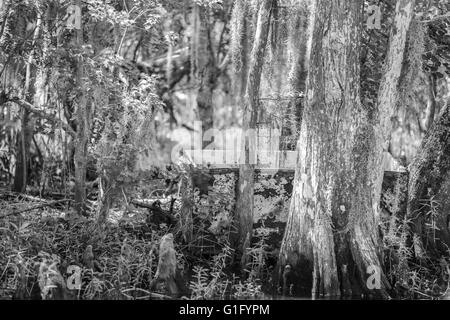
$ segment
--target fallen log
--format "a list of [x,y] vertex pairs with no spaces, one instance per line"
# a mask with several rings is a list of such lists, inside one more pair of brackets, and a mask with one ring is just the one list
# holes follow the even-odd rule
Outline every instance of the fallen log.
[[0,214],[0,218],[2,218],[13,215],[17,215],[26,212],[50,206],[54,206],[54,205],[66,202],[71,201],[70,199],[62,199],[64,200],[59,200],[55,201],[47,202],[42,203],[22,209],[4,213]]
[[130,201],[133,205],[144,208],[147,208],[154,217],[150,217],[148,222],[152,222],[150,220],[154,220],[153,222],[161,222],[165,223],[168,225],[174,225],[177,223],[177,219],[171,214],[171,212],[165,210],[160,207],[160,202],[157,200],[151,203],[144,202],[139,200],[134,199]]

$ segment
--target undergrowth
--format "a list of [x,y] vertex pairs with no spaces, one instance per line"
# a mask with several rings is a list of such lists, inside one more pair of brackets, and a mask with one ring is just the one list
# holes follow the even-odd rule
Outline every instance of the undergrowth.
[[[387,210],[390,214],[385,216],[381,224],[385,256],[385,264],[387,271],[387,276],[389,281],[393,286],[396,297],[402,299],[434,299],[446,296],[449,291],[449,270],[448,260],[442,257],[438,259],[428,256],[423,246],[423,241],[416,234],[412,234],[411,227],[413,221],[402,211],[401,200],[402,202],[401,189],[405,182],[398,179],[394,189],[385,193],[383,198]],[[437,209],[439,205],[433,198],[422,202],[426,212],[426,233],[430,234],[435,241],[436,225]]]
[[[31,210],[22,215],[11,215],[0,219],[0,298],[5,299],[73,299],[90,300],[157,299],[180,298],[205,299],[254,298],[261,295],[261,280],[268,275],[264,266],[265,237],[257,235],[258,242],[249,250],[250,261],[247,274],[236,276],[231,269],[234,252],[230,244],[230,236],[234,228],[232,218],[227,212],[231,211],[234,204],[232,194],[235,180],[221,181],[207,194],[202,194],[188,183],[190,171],[181,176],[181,186],[178,191],[174,214],[178,221],[176,225],[150,223],[148,211],[128,205],[111,209],[109,220],[99,225],[94,217],[71,220],[65,217],[66,209],[56,209],[44,208]],[[174,233],[177,269],[185,285],[179,297],[168,296],[165,286],[150,290],[158,265],[160,239],[169,232]],[[80,275],[81,283],[77,288],[70,287],[77,271]],[[0,209],[11,207],[11,203],[3,202]],[[21,199],[19,204],[28,205]]]

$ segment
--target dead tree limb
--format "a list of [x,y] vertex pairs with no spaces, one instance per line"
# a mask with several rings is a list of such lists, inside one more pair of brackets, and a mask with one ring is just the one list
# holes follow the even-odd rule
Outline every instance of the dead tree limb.
[[60,119],[51,114],[47,113],[44,111],[36,108],[35,106],[28,102],[17,97],[11,97],[6,100],[9,102],[13,102],[29,112],[34,114],[39,117],[47,120],[54,123],[60,124],[65,131],[69,133],[72,137],[76,137],[76,132],[73,130],[71,126]]
[[41,203],[36,205],[32,206],[22,209],[14,211],[4,213],[0,214],[0,218],[2,218],[13,215],[17,215],[26,212],[50,206],[54,206],[54,205],[66,202],[71,201],[70,199],[62,199],[64,200],[60,200],[54,201]]
[[177,223],[177,219],[169,212],[163,209],[159,206],[159,201],[156,201],[150,204],[143,201],[139,201],[139,200],[134,199],[130,201],[135,206],[144,208],[149,209],[150,213],[155,214],[157,215],[154,220],[156,221],[165,222],[169,225],[174,225]]

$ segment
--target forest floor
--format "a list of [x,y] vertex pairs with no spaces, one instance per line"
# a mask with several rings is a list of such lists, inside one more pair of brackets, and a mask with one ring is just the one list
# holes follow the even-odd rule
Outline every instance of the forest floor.
[[[67,218],[66,212],[71,212],[68,201],[63,200],[45,199],[5,191],[0,193],[0,298],[5,299],[166,299],[186,297],[190,299],[251,298],[263,298],[261,281],[251,276],[241,282],[227,266],[232,254],[232,250],[226,241],[208,237],[197,228],[193,239],[189,242],[185,241],[181,232],[164,223],[149,221],[149,209],[134,207],[111,209],[107,224],[97,225],[95,219],[81,217]],[[169,232],[175,233],[174,249],[176,253],[177,283],[177,294],[173,294],[164,282],[150,291],[151,284],[158,269],[159,245],[163,236]],[[82,286],[77,290],[70,290],[70,281],[74,281],[78,269]],[[90,249],[92,257],[86,257]]]

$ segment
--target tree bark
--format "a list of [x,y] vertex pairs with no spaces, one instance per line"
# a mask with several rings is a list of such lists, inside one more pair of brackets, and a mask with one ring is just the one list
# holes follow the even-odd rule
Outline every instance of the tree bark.
[[[25,109],[22,109],[21,130],[20,135],[18,135],[16,167],[15,169],[13,191],[18,192],[25,192],[28,180],[28,167],[30,147],[33,136],[34,126],[34,121],[31,117],[29,110]],[[33,92],[34,86],[32,83],[35,79],[36,71],[32,64],[35,50],[33,49],[30,53],[26,65],[26,70],[24,90],[24,99],[29,101],[33,99],[34,94]],[[38,7],[36,25],[33,36],[32,45],[35,46],[40,33],[42,21],[42,12]]]
[[[213,128],[214,124],[214,92],[217,87],[219,78],[223,72],[218,61],[219,56],[214,52],[220,50],[221,45],[220,40],[217,46],[215,46],[214,39],[215,34],[214,29],[214,21],[213,14],[209,8],[203,7],[196,4],[195,3],[193,13],[196,26],[194,30],[197,34],[193,36],[192,48],[194,55],[195,62],[192,67],[196,76],[195,80],[198,86],[197,99],[197,109],[199,114],[199,118],[202,122],[202,131],[204,136],[208,130]],[[207,140],[202,142],[202,149],[212,142]]]
[[16,165],[15,169],[14,178],[13,191],[21,193],[25,192],[28,180],[28,171],[29,151],[31,143],[33,132],[33,127],[31,123],[30,114],[27,110],[23,109],[21,119],[21,132],[17,136],[17,144],[16,148],[17,152],[16,159]]
[[306,2],[296,4],[298,6],[295,18],[296,20],[289,32],[288,48],[290,56],[288,58],[292,64],[289,76],[289,92],[291,96],[288,107],[288,117],[290,117],[290,124],[288,128],[286,128],[291,135],[296,135],[299,131],[303,109],[303,98],[300,94],[304,94],[306,87],[308,56],[309,25],[309,21],[311,14],[309,10],[310,1],[304,1]]
[[[84,86],[84,71],[83,58],[81,55],[82,47],[84,43],[83,34],[83,26],[81,22],[81,29],[75,29],[75,48],[80,51],[80,55],[77,58],[76,82],[79,92],[76,112],[77,126],[75,144],[75,153],[74,157],[75,167],[75,188],[74,205],[75,209],[78,214],[85,214],[86,192],[86,179],[88,143],[89,137],[89,122],[87,106],[87,99]],[[82,4],[81,0],[77,0],[76,5],[82,8]]]
[[[241,263],[244,267],[247,262],[246,248],[250,246],[252,236],[253,222],[254,173],[256,158],[254,146],[256,141],[256,126],[259,108],[259,93],[263,63],[269,30],[273,0],[264,0],[261,4],[259,11],[253,46],[251,53],[248,74],[243,114],[242,137],[243,155],[239,169],[238,193],[236,207],[236,212],[239,222],[238,248],[237,252],[239,257],[241,255]],[[248,137],[246,133],[249,133]]]
[[396,109],[398,90],[406,46],[408,29],[409,29],[414,12],[415,0],[398,0],[396,5],[394,21],[390,34],[390,41],[384,68],[385,70],[381,82],[378,94],[376,115],[374,120],[376,128],[375,132],[376,136],[375,141],[375,146],[371,162],[374,185],[373,192],[373,204],[375,212],[378,218],[380,212],[379,207],[384,169],[382,165],[384,152],[388,152],[390,139],[392,130],[392,124],[391,120],[395,113]]
[[234,3],[231,21],[230,40],[230,44],[229,53],[233,62],[233,70],[235,73],[235,77],[236,81],[235,88],[237,98],[237,102],[233,103],[232,116],[232,125],[237,121],[237,110],[236,106],[244,103],[247,84],[248,72],[248,65],[249,33],[250,31],[248,21],[248,16],[249,12],[248,5],[245,0],[236,0]]
[[411,228],[413,233],[421,240],[423,247],[429,254],[434,255],[448,254],[448,248],[450,245],[449,215],[450,202],[449,198],[450,188],[450,103],[448,103],[438,121],[433,124],[431,128],[427,133],[415,158],[410,167],[410,174],[409,189],[407,211],[408,218],[412,220]]
[[[360,102],[360,48],[363,13],[363,3],[358,1],[330,1],[320,0],[313,4],[312,36],[305,105],[298,144],[298,158],[287,225],[280,252],[278,271],[288,263],[296,274],[295,293],[317,296],[338,296],[364,293],[380,297],[387,297],[388,282],[381,268],[381,253],[371,200],[370,177],[368,169],[369,157],[374,138],[374,131],[369,122],[369,109]],[[367,271],[370,266],[377,268],[381,286],[371,289],[367,286],[368,276]]]
[[436,76],[432,74],[430,74],[428,78],[429,83],[428,84],[428,102],[426,118],[425,122],[425,126],[426,130],[429,130],[433,124],[436,110],[436,103],[437,105],[436,98]]
[[99,176],[99,194],[100,202],[98,211],[97,224],[99,226],[103,226],[107,221],[109,215],[109,211],[112,203],[112,197],[113,191],[112,193],[113,186],[112,186],[108,176],[105,172]]
[[19,97],[8,97],[7,100],[15,103],[21,107],[22,108],[28,111],[28,113],[32,114],[36,117],[40,117],[38,118],[44,119],[60,126],[70,135],[74,138],[76,136],[76,132],[72,129],[72,127],[62,120],[54,115],[46,112],[37,108],[37,107],[26,101],[18,98]]

